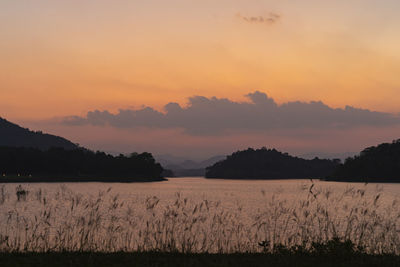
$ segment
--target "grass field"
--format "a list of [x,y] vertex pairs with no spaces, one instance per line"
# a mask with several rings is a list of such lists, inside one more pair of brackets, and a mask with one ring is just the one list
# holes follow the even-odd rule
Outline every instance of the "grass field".
[[294,201],[279,198],[279,194],[266,199],[265,203],[257,213],[244,220],[246,213],[240,206],[236,209],[225,208],[223,204],[205,199],[199,202],[189,200],[178,193],[175,198],[161,205],[158,197],[149,197],[143,200],[122,201],[108,190],[92,196],[83,196],[62,187],[51,195],[40,189],[29,191],[20,186],[15,188],[0,186],[0,266],[242,266],[400,266],[400,212],[397,200],[383,202],[381,190],[371,195],[360,189],[348,188],[342,192],[316,189],[313,183],[305,192],[309,192]]

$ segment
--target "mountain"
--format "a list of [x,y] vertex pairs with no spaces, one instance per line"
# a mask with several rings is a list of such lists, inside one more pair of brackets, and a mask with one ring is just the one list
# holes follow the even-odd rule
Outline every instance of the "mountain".
[[157,161],[163,166],[172,165],[178,165],[188,159],[184,157],[181,157],[169,154],[162,154],[160,155],[156,155],[154,156]]
[[132,153],[126,156],[124,155],[113,156],[100,151],[94,152],[79,146],[62,137],[36,132],[23,128],[0,117],[0,182],[60,182],[105,181],[110,182],[159,181],[163,180],[162,176],[163,170],[162,166],[154,160],[153,156],[149,153]]
[[226,159],[226,156],[218,155],[202,161],[200,163],[199,161],[199,166],[203,168],[207,168],[207,167],[212,165],[216,163],[225,159]]
[[155,156],[155,157],[161,164],[164,168],[172,171],[175,177],[200,176],[204,177],[205,173],[205,168],[221,160],[226,158],[226,156],[220,156],[222,155],[212,157],[204,160],[198,161],[187,159],[183,157],[179,157],[167,154]]
[[53,147],[57,147],[66,149],[70,150],[78,148],[78,145],[75,144],[64,138],[57,136],[43,133],[39,131],[35,132],[28,129],[23,128],[0,117],[0,146],[13,147],[27,147],[36,148],[42,150],[47,150]]
[[332,176],[326,180],[344,181],[367,182],[400,182],[400,139],[394,141],[391,143],[384,143],[379,145],[366,148],[359,155],[346,159],[345,163],[338,167]]
[[291,179],[318,178],[322,178],[332,174],[335,168],[339,165],[340,161],[336,160],[319,159],[317,158],[310,160],[294,157],[286,153],[280,152],[274,149],[260,148],[262,149],[250,149],[235,152],[224,160],[216,163],[206,169],[206,177],[209,178],[246,179]]

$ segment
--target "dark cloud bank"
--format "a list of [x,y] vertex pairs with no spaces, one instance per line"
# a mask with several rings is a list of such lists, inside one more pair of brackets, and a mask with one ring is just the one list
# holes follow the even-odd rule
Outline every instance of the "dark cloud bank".
[[229,131],[247,131],[251,132],[260,131],[306,129],[333,129],[338,128],[343,129],[364,126],[378,127],[400,125],[400,117],[389,113],[378,112],[347,106],[343,109],[339,108],[335,109],[330,107],[319,101],[305,102],[290,102],[279,105],[265,93],[257,91],[246,95],[250,102],[234,102],[225,98],[195,96],[190,98],[187,106],[183,107],[176,103],[168,103],[164,108],[165,112],[160,112],[150,107],[138,109],[122,109],[114,115],[108,111],[101,111],[97,110],[88,112],[86,117],[71,116],[64,119],[63,123],[69,125],[91,125],[104,126],[108,125],[118,128],[131,128],[144,127],[165,129],[170,128],[181,128],[187,133],[193,135],[217,135]]
[[266,24],[271,25],[276,23],[281,19],[281,15],[274,13],[270,13],[266,16],[244,16],[239,13],[236,16],[243,21],[248,23],[261,24]]

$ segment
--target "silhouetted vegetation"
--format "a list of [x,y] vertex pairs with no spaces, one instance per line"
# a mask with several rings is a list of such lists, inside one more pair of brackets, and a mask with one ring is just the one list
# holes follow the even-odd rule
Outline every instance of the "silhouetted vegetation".
[[163,169],[160,164],[156,163],[154,159],[150,153],[133,153],[128,156],[120,155],[115,157],[103,152],[94,152],[84,149],[67,150],[63,148],[54,148],[44,151],[33,148],[11,147],[0,147],[0,181],[5,182],[20,182],[29,181],[34,182],[40,181],[44,182],[59,181],[99,181],[103,180],[112,181],[131,181],[136,179],[159,180]]
[[[110,188],[97,194],[81,194],[62,186],[53,193],[38,187],[28,190],[22,186],[0,185],[0,261],[5,259],[14,260],[22,255],[33,256],[56,255],[61,256],[74,255],[79,256],[90,254],[101,256],[106,255],[139,255],[153,254],[157,257],[166,257],[171,259],[171,255],[201,258],[213,254],[217,262],[221,258],[228,260],[236,257],[235,255],[248,256],[247,260],[258,258],[253,263],[249,262],[242,266],[254,266],[269,257],[279,264],[288,259],[317,258],[319,262],[329,259],[335,262],[346,262],[350,259],[366,259],[377,260],[390,259],[399,262],[400,248],[399,221],[399,207],[396,199],[386,198],[379,189],[373,195],[366,187],[347,188],[341,192],[320,188],[316,184],[302,187],[298,194],[298,198],[290,200],[277,194],[266,196],[256,213],[250,214],[237,203],[237,207],[226,206],[224,202],[208,200],[194,200],[177,193],[175,198],[169,199],[148,196],[142,199],[130,197],[123,199]],[[26,198],[20,200],[15,192],[28,191]],[[310,264],[304,266],[319,266],[319,264]],[[0,262],[0,266],[6,266]]]
[[338,166],[334,173],[328,180],[352,181],[365,182],[400,182],[400,140],[396,140],[391,143],[385,143],[364,149],[358,156],[347,158],[344,164]]
[[66,139],[61,137],[43,133],[39,131],[35,132],[28,129],[23,128],[4,119],[0,117],[0,146],[19,147],[28,147],[37,148],[42,150],[46,150],[52,147],[61,147],[65,149],[77,149],[78,145],[71,142]]
[[214,254],[205,253],[201,254],[173,253],[155,252],[138,252],[132,253],[128,252],[106,253],[78,252],[64,252],[60,253],[6,253],[0,254],[0,266],[29,266],[54,267],[56,262],[58,267],[83,266],[89,267],[110,266],[124,266],[152,267],[156,266],[161,267],[202,267],[206,266],[217,267],[242,267],[246,266],[259,267],[294,267],[306,267],[315,266],[330,267],[347,266],[352,267],[357,266],[364,267],[368,266],[375,267],[382,267],[389,266],[394,267],[400,265],[400,257],[393,255],[369,255],[356,253],[343,256],[339,256],[335,254],[323,255],[307,254],[278,254],[256,253]]
[[213,178],[246,179],[280,179],[313,178],[321,178],[331,174],[340,163],[339,160],[316,159],[310,160],[303,159],[291,156],[289,154],[280,152],[274,149],[265,149],[267,148],[255,149],[250,148],[243,151],[238,151],[227,157],[227,159],[216,163],[206,169],[206,178]]

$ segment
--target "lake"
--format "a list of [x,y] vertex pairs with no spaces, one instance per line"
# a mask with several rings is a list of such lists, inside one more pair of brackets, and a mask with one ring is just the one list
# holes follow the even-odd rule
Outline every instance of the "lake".
[[[171,178],[167,181],[148,183],[45,183],[21,184],[20,192],[25,192],[18,201],[15,190],[19,184],[5,184],[1,187],[0,208],[1,223],[0,237],[5,236],[15,241],[0,249],[28,247],[28,250],[44,250],[48,247],[73,250],[79,249],[112,251],[121,250],[167,250],[173,248],[180,251],[211,252],[259,251],[258,241],[263,240],[276,244],[281,243],[294,245],[299,243],[327,240],[337,235],[365,245],[372,251],[400,251],[399,220],[400,208],[397,204],[400,197],[400,184],[378,184],[344,183],[303,180],[225,180],[188,177],[184,178]],[[85,232],[85,242],[81,241]]]
[[[327,182],[316,180],[305,180],[301,179],[285,180],[239,180],[209,179],[198,177],[184,177],[182,178],[169,178],[168,181],[145,183],[100,183],[96,182],[90,183],[44,183],[20,184],[26,189],[32,191],[40,188],[49,193],[54,192],[62,186],[65,186],[75,192],[85,195],[95,195],[100,191],[104,191],[110,188],[113,193],[117,194],[124,200],[144,198],[148,196],[156,196],[163,200],[174,198],[176,193],[179,192],[186,197],[193,199],[200,199],[205,198],[215,200],[219,200],[227,205],[233,205],[238,201],[247,206],[252,207],[262,206],[262,202],[265,198],[274,194],[278,194],[289,199],[297,198],[301,194],[308,194],[308,190],[313,182],[316,188],[323,189],[330,189],[334,192],[339,192],[344,190],[349,187],[353,187],[359,189],[365,189],[370,193],[374,193],[378,191],[383,191],[385,197],[391,200],[396,197],[400,197],[400,184],[388,183],[370,183],[366,185],[362,183]],[[6,188],[14,188],[21,183],[11,184],[5,184]]]

